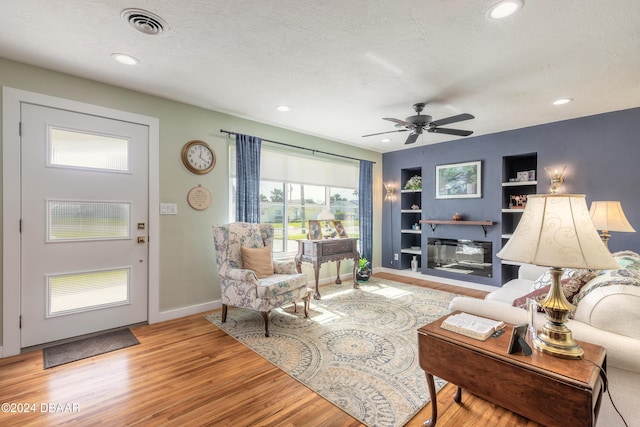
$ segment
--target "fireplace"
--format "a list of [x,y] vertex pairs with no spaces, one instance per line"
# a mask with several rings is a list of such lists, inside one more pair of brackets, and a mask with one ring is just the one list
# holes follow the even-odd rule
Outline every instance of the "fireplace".
[[428,238],[428,251],[427,268],[461,274],[488,277],[492,277],[492,242],[484,241],[454,239]]

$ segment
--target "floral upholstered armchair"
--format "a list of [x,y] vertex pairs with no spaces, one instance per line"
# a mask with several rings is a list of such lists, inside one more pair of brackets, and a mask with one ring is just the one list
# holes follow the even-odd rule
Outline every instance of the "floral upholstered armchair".
[[297,301],[304,300],[304,313],[307,318],[311,292],[307,287],[307,274],[298,274],[293,261],[278,261],[272,259],[272,253],[274,230],[272,225],[236,222],[231,224],[213,226],[213,234],[218,272],[221,281],[222,323],[226,322],[228,306],[240,307],[261,312],[265,325],[265,336],[269,337],[269,315],[271,310],[289,303],[294,303],[294,307],[297,311]]

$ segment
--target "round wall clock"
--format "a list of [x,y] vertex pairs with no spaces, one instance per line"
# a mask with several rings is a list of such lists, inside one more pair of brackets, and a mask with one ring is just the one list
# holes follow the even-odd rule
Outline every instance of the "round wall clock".
[[205,188],[199,185],[193,188],[188,192],[187,199],[188,202],[191,207],[196,210],[205,210],[210,206],[212,199],[211,193]]
[[193,173],[198,174],[205,174],[211,171],[215,167],[216,161],[216,156],[214,150],[205,142],[198,140],[191,140],[183,146],[181,154],[182,160],[186,168]]

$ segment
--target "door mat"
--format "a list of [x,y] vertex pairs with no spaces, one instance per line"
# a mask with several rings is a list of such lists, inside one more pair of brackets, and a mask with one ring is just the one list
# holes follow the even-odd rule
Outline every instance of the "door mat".
[[43,349],[44,370],[53,367],[113,351],[139,344],[138,340],[129,329],[122,329],[103,334]]

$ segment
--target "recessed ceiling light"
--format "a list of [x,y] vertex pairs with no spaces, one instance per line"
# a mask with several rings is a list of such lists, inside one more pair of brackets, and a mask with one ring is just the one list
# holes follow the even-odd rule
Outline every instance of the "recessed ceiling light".
[[561,98],[554,101],[553,100],[553,105],[562,105],[567,104],[573,101],[573,99],[571,98]]
[[139,63],[139,60],[129,55],[121,53],[115,53],[111,55],[113,59],[123,64],[130,65],[135,65]]
[[381,138],[381,142],[386,143],[391,142],[391,139],[387,138],[383,138],[382,140]]
[[523,5],[523,0],[504,0],[497,3],[489,9],[486,15],[488,19],[497,20],[505,18],[512,15],[520,9]]
[[277,111],[283,112],[287,112],[290,111],[290,107],[286,105],[279,105],[275,107]]

